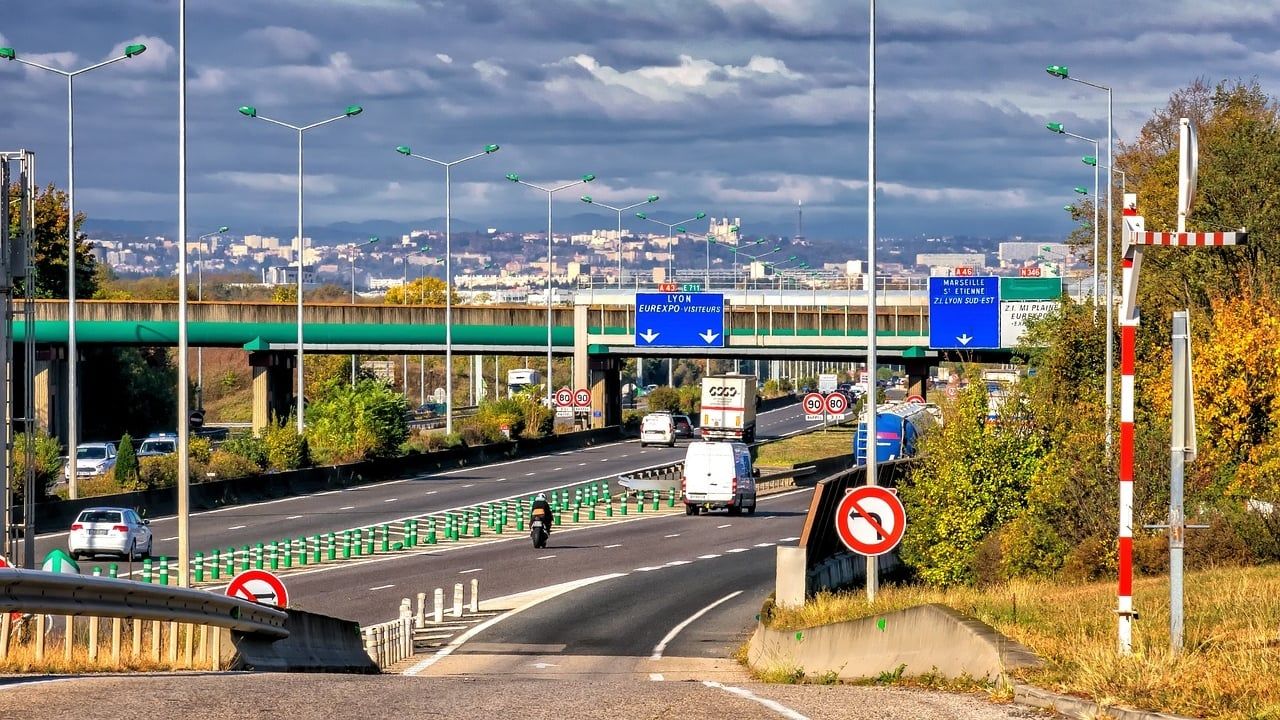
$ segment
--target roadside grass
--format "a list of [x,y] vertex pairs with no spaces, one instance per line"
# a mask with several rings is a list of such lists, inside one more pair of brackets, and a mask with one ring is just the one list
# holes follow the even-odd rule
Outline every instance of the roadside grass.
[[826,429],[798,435],[775,442],[759,446],[755,464],[762,467],[792,468],[808,462],[838,456],[848,456],[852,454],[852,440],[854,433],[854,427],[847,425],[835,425]]
[[1052,581],[1017,581],[985,588],[962,587],[943,589],[911,585],[883,586],[874,604],[868,604],[862,592],[823,594],[795,611],[776,607],[770,623],[773,628],[791,630],[881,614],[930,602],[942,603],[984,622],[1031,649],[1047,662],[1043,669],[1017,672],[1018,678],[1047,689],[1148,710],[1231,720],[1280,717],[1280,564],[1255,567],[1220,567],[1186,574],[1184,652],[1175,655],[1169,648],[1168,577],[1145,578],[1134,582],[1135,604],[1142,614],[1135,624],[1133,654],[1123,658],[1116,650],[1115,587],[1113,581],[1071,586]]
[[6,657],[0,661],[0,673],[74,674],[128,672],[160,672],[180,669],[180,663],[158,662],[151,660],[149,640],[144,644],[142,656],[135,658],[131,656],[132,650],[127,633],[122,646],[120,663],[110,662],[110,640],[99,644],[97,660],[90,660],[86,644],[75,644],[70,661],[65,658],[62,637],[52,635],[46,645],[43,659],[37,660],[34,644],[12,644]]

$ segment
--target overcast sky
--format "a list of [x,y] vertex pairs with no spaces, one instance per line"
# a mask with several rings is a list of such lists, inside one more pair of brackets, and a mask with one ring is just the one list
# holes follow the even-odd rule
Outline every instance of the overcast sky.
[[[192,235],[224,223],[245,232],[294,221],[296,149],[292,132],[237,114],[238,105],[255,104],[261,114],[299,125],[325,119],[358,102],[365,113],[307,133],[307,222],[421,219],[443,215],[443,172],[393,152],[399,143],[439,159],[454,159],[498,142],[501,152],[454,169],[455,215],[481,225],[536,230],[545,211],[545,197],[503,179],[509,171],[547,185],[594,172],[588,194],[618,206],[660,193],[651,215],[675,222],[700,211],[786,227],[802,199],[810,235],[866,240],[867,4],[848,0],[189,0],[189,211]],[[1092,148],[1045,132],[1043,123],[1057,119],[1082,136],[1105,137],[1105,93],[1046,75],[1046,64],[1069,64],[1073,75],[1115,87],[1116,137],[1130,140],[1150,111],[1195,78],[1258,78],[1268,92],[1280,90],[1280,4],[1270,0],[1080,0],[1071,3],[1018,0],[897,0],[880,3],[878,30],[880,234],[1062,235],[1071,227],[1061,208],[1093,175],[1078,159]],[[78,77],[76,88],[77,198],[91,217],[176,222],[177,0],[15,0],[0,7],[0,43],[33,60],[70,69],[106,59],[132,41],[147,44],[146,54]],[[66,182],[66,81],[50,73],[0,61],[0,147],[35,149],[41,181]],[[557,199],[560,214],[584,212],[576,188]]]

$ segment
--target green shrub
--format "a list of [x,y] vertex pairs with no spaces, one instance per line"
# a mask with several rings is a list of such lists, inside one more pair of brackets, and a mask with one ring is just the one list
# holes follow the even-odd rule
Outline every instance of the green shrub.
[[681,400],[680,393],[677,389],[667,386],[662,386],[655,389],[647,396],[648,400],[648,408],[650,412],[666,411],[671,412],[680,412]]
[[266,444],[262,438],[248,436],[226,440],[218,450],[235,455],[252,463],[261,470],[269,467],[267,448]]
[[530,401],[523,404],[525,426],[521,436],[528,438],[540,437],[553,434],[555,425],[555,411],[539,402]]
[[208,438],[200,437],[190,437],[188,443],[188,456],[192,463],[202,465],[209,464],[212,451],[212,443]]
[[380,381],[367,379],[359,381],[354,387],[347,385],[332,386],[323,399],[313,403],[308,412],[307,444],[317,461],[327,464],[335,464],[372,458],[396,456],[409,431],[406,416],[410,408],[405,397],[393,391]]
[[30,433],[15,434],[12,454],[13,472],[12,484],[15,504],[21,504],[25,495],[26,449],[28,441],[34,443],[35,492],[42,498],[47,488],[57,480],[62,467],[61,447],[58,441],[41,430],[36,432],[32,440]]
[[221,448],[212,451],[209,462],[205,469],[205,473],[212,473],[212,477],[205,476],[210,480],[223,479],[241,477],[258,474],[263,469],[255,461],[225,449]]
[[116,462],[113,468],[113,474],[116,484],[125,488],[137,487],[140,483],[140,477],[138,459],[133,444],[131,436],[127,433],[121,437],[117,450]]
[[156,489],[176,486],[177,468],[177,453],[165,455],[140,458],[140,489]]
[[623,431],[627,433],[639,433],[644,413],[634,410],[625,410],[623,413],[623,421],[622,423]]
[[111,472],[103,475],[79,479],[77,483],[78,497],[98,497],[106,495],[112,495],[139,489],[132,483],[123,486]]
[[518,437],[524,432],[527,418],[527,407],[531,404],[512,398],[507,398],[496,401],[483,403],[478,409],[474,417],[476,421],[483,425],[493,425],[500,430],[502,425],[508,426],[510,437]]
[[679,388],[678,393],[680,402],[679,407],[680,412],[691,417],[696,416],[700,413],[701,389],[700,384],[696,385],[690,385]]
[[267,468],[278,471],[294,470],[306,466],[308,462],[307,445],[304,438],[296,432],[296,422],[291,417],[284,422],[268,424],[261,433],[261,438],[265,451]]

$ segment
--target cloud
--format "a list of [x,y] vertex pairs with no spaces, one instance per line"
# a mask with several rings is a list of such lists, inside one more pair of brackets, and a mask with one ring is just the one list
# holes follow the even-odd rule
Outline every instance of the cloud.
[[788,69],[785,62],[776,58],[763,56],[752,56],[745,66],[720,65],[705,59],[698,59],[686,54],[679,54],[676,65],[646,66],[624,71],[603,65],[592,55],[578,54],[562,61],[562,65],[575,65],[587,71],[590,76],[603,85],[621,87],[650,100],[669,101],[692,95],[714,98],[734,91],[744,84],[767,79],[799,80],[802,76]]
[[122,43],[118,43],[104,59],[124,54],[125,48],[133,44],[145,44],[146,50],[141,54],[120,62],[119,71],[139,75],[145,74],[150,75],[162,73],[176,64],[176,49],[161,37],[140,35]]
[[453,64],[453,59],[450,55],[443,53],[436,53],[435,57],[443,63],[446,64]]
[[[276,173],[233,171],[222,171],[210,175],[211,180],[245,190],[264,193],[296,193],[297,185],[297,175],[292,173]],[[337,193],[339,183],[337,178],[333,176],[308,173],[304,179],[304,189],[307,195],[332,195]]]
[[473,63],[473,67],[484,81],[492,83],[498,83],[509,75],[508,71],[495,63],[485,60],[481,60]]
[[270,26],[248,31],[245,35],[245,41],[251,44],[268,46],[279,59],[289,62],[299,62],[307,60],[314,56],[322,46],[320,41],[312,34],[292,27]]

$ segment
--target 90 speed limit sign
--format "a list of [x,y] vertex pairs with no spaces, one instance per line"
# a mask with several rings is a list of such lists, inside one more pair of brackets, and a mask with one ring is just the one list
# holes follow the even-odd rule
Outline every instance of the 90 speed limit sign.
[[805,395],[802,400],[803,408],[805,412],[807,421],[825,421],[826,400],[822,394],[815,392],[810,392]]

